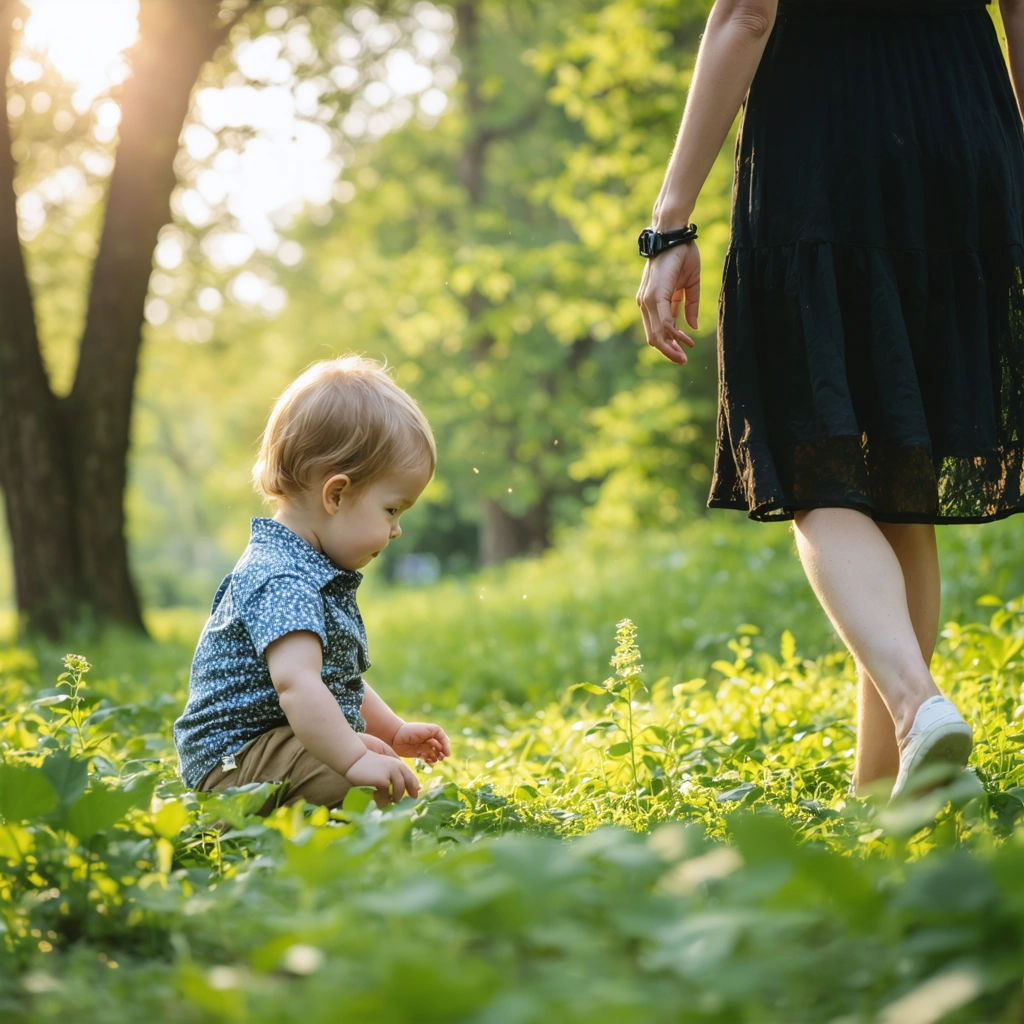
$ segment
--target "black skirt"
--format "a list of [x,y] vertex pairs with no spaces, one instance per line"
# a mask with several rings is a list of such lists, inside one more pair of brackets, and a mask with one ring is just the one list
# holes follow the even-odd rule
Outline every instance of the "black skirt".
[[736,147],[731,233],[718,309],[719,406],[717,452],[709,507],[745,510],[757,520],[791,519],[795,510],[823,507],[855,508],[883,522],[981,522],[1024,511],[1024,132],[995,28],[983,0],[780,0],[779,13],[744,105]]

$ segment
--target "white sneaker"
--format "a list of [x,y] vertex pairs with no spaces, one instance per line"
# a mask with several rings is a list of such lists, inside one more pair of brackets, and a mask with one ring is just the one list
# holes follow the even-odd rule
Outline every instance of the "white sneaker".
[[918,710],[911,728],[900,744],[900,770],[890,798],[896,798],[905,792],[911,776],[925,764],[948,764],[958,768],[965,767],[973,746],[972,731],[953,703],[943,696],[934,696],[925,701]]

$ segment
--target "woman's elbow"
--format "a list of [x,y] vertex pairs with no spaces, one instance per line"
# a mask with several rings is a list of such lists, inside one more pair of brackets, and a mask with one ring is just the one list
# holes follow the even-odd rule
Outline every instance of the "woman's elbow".
[[770,33],[774,25],[777,8],[777,0],[718,0],[718,5],[724,7],[724,13],[729,23],[756,38],[760,38]]

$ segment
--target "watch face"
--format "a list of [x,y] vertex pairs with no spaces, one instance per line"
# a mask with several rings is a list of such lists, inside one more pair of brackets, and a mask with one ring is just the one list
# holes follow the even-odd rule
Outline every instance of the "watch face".
[[640,255],[644,257],[650,257],[654,251],[655,233],[652,228],[649,227],[644,229],[640,234],[638,242]]

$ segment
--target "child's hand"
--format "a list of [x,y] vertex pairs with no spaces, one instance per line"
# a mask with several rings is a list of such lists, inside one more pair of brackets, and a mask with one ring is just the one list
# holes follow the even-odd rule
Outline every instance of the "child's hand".
[[392,740],[392,747],[401,756],[419,758],[429,764],[434,764],[451,755],[449,739],[443,730],[435,724],[416,722],[402,724],[396,732]]
[[362,742],[370,751],[395,758],[399,757],[395,750],[384,741],[367,733],[357,734]]
[[378,806],[382,807],[393,801],[397,802],[406,794],[417,798],[419,791],[419,783],[414,773],[401,761],[396,758],[367,749],[365,753],[354,762],[345,773],[345,778],[354,786],[366,786],[375,788],[374,799]]

